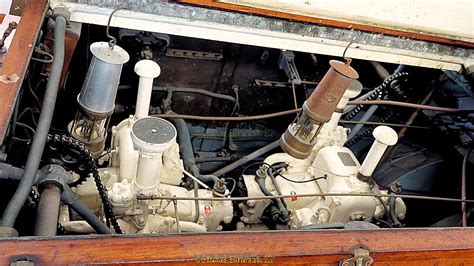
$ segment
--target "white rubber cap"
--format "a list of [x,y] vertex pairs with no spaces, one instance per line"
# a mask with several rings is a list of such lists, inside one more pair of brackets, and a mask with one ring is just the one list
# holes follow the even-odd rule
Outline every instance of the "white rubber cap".
[[398,136],[395,130],[387,126],[377,126],[373,132],[373,135],[376,140],[384,144],[389,145],[391,146],[396,144],[398,140]]
[[161,69],[159,65],[155,62],[151,60],[141,60],[135,64],[134,70],[138,76],[142,77],[149,78],[155,78],[159,76],[161,72]]

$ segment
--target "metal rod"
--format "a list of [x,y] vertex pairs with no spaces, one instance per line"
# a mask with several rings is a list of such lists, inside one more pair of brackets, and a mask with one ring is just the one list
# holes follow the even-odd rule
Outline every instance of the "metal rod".
[[218,170],[211,174],[215,176],[220,176],[225,174],[241,166],[254,159],[259,157],[264,154],[270,152],[270,151],[279,147],[280,140],[277,140],[273,142],[249,154],[230,164]]
[[[180,233],[181,233],[180,222],[179,217],[177,203],[177,201],[178,200],[174,199],[173,202],[175,214],[176,223],[177,227],[177,232]],[[174,194],[173,197],[173,198],[177,198],[176,197]]]
[[455,202],[459,202],[474,203],[474,200],[468,199],[458,199],[452,198],[436,197],[416,195],[378,195],[371,193],[359,193],[361,194],[353,193],[315,193],[311,194],[307,194],[285,195],[263,196],[255,197],[239,197],[217,198],[207,198],[199,197],[201,198],[191,197],[169,197],[150,195],[152,196],[142,195],[137,196],[138,200],[186,200],[219,201],[240,201],[257,200],[276,199],[281,198],[304,197],[318,197],[331,196],[354,197],[376,197],[385,198],[383,197],[392,198],[412,199],[427,200],[442,201]]

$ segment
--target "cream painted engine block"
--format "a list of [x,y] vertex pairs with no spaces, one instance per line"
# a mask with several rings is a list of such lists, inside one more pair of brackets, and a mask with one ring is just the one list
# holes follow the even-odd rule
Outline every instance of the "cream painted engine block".
[[[264,161],[270,165],[284,162],[287,166],[280,174],[294,182],[287,181],[279,175],[275,175],[275,184],[270,177],[265,179],[266,188],[275,195],[278,195],[277,186],[283,195],[293,195],[326,193],[372,193],[370,185],[356,178],[360,164],[348,148],[337,146],[329,146],[321,149],[313,160],[298,160],[284,153],[273,154]],[[380,218],[384,213],[384,205],[388,206],[386,198],[382,198],[383,202],[378,198],[372,197],[319,196],[321,197],[296,197],[283,199],[289,212],[289,225],[291,229],[302,229],[308,226],[333,223],[346,223],[352,221],[363,221],[370,222],[374,218]],[[271,201],[266,199],[265,201],[248,201],[239,205],[244,215],[240,218],[244,225],[261,224],[260,218]],[[250,197],[264,196],[253,175],[245,175],[244,180]],[[406,208],[402,200],[397,198],[395,211],[399,219],[404,219]],[[309,183],[303,181],[318,179]],[[387,191],[381,191],[383,195]]]
[[[184,175],[195,178],[185,170],[180,155],[180,148],[176,140],[177,134],[176,128],[169,122],[163,119],[149,117],[148,113],[153,80],[160,72],[159,66],[151,60],[142,60],[136,64],[135,71],[140,77],[136,113],[112,128],[111,148],[110,153],[101,160],[108,160],[108,166],[100,169],[100,175],[108,190],[108,197],[122,230],[127,233],[205,232],[223,230],[222,225],[231,223],[234,219],[234,206],[231,200],[215,201],[201,199],[217,197],[230,197],[229,193],[217,194],[208,187],[189,191],[180,185]],[[386,214],[388,210],[388,205],[395,206],[394,214],[400,219],[405,218],[406,206],[400,198],[395,198],[395,204],[388,204],[387,191],[378,191],[374,185],[359,177],[370,177],[387,146],[395,144],[397,138],[396,134],[391,128],[383,127],[374,130],[375,142],[361,166],[350,149],[343,147],[349,130],[337,125],[341,116],[341,111],[333,113],[329,121],[323,124],[318,132],[314,146],[306,159],[297,159],[286,153],[276,153],[266,158],[256,175],[242,175],[243,181],[247,190],[247,196],[256,198],[267,195],[294,195],[321,194],[317,196],[298,196],[275,200],[276,204],[272,204],[272,199],[248,200],[238,204],[241,213],[240,220],[236,225],[237,230],[265,229],[263,220],[265,209],[276,206],[285,213],[283,221],[284,228],[297,229],[313,228],[319,225],[344,224],[353,221],[361,221],[370,222]],[[100,216],[102,214],[101,201],[93,181],[90,179],[75,189],[77,196]],[[69,232],[94,232],[84,221],[68,221],[67,209],[62,212],[60,219],[63,225]],[[337,106],[339,110],[343,110],[348,100],[360,92],[361,87],[360,83],[348,88]],[[138,200],[137,195],[154,195],[168,198],[157,200]],[[202,200],[169,200],[174,197],[183,197],[192,198],[197,196]],[[378,196],[353,196],[353,194],[370,194],[379,193]],[[330,195],[335,194],[352,194],[352,196]],[[283,166],[275,170],[274,165]]]

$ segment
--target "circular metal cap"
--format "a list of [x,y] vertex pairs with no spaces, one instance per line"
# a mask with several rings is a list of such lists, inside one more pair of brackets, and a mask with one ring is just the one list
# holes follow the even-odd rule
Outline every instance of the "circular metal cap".
[[131,134],[132,140],[135,146],[140,150],[151,153],[161,153],[165,151],[170,148],[173,142],[176,138],[177,132],[174,126],[169,122],[163,119],[154,117],[147,117],[138,120],[134,123],[131,130]]
[[342,75],[352,79],[358,79],[359,77],[357,71],[350,66],[340,61],[334,60],[330,60],[330,64],[332,68],[333,68],[339,73]]
[[129,61],[129,54],[122,48],[117,45],[114,46],[113,49],[110,48],[108,43],[106,42],[95,42],[90,45],[90,50],[94,56],[102,61],[103,61],[110,64],[124,64]]
[[155,62],[151,60],[141,60],[135,64],[134,70],[138,76],[142,77],[149,78],[155,78],[159,76],[161,72],[161,69],[159,65]]
[[396,144],[398,140],[398,136],[396,132],[391,128],[387,126],[379,126],[374,129],[373,134],[376,140],[382,143],[390,146]]

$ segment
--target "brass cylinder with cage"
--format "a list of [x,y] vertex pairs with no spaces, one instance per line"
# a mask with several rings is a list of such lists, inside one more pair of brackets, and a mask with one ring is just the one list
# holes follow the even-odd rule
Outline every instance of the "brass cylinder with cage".
[[336,110],[337,105],[351,82],[359,77],[358,73],[348,64],[335,60],[330,60],[330,68],[311,95],[304,103],[301,110],[282,136],[280,140],[280,145],[283,151],[296,158],[303,159],[308,158],[316,142],[316,138],[324,123],[326,123],[331,119],[332,113]]

